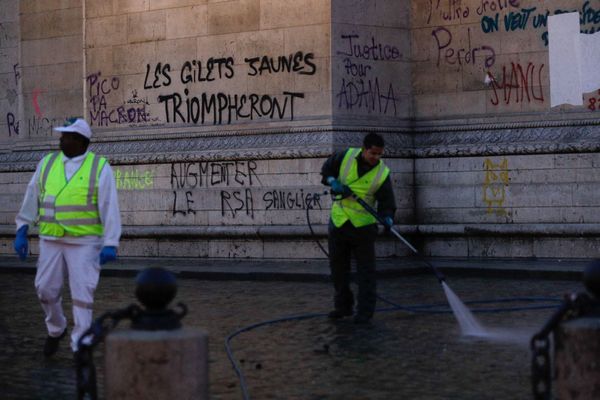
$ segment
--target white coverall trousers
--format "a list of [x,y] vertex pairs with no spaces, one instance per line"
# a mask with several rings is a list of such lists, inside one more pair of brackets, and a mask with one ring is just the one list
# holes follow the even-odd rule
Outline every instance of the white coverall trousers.
[[62,303],[62,290],[65,274],[68,276],[73,308],[74,327],[71,333],[71,347],[73,351],[77,351],[77,343],[79,339],[92,323],[92,314],[94,293],[98,283],[100,274],[99,255],[101,248],[101,244],[73,244],[40,238],[40,253],[35,280],[35,288],[45,314],[45,321],[49,335],[55,337],[59,336],[67,326],[67,320],[63,312]]

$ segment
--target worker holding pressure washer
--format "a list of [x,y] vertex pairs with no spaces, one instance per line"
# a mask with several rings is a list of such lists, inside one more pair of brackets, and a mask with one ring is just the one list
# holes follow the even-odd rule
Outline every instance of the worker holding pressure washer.
[[[384,150],[384,139],[376,133],[369,133],[364,138],[362,148],[352,148],[332,154],[323,164],[321,172],[323,184],[330,186],[333,199],[329,229],[329,254],[331,275],[334,287],[334,308],[329,314],[329,319],[338,319],[353,315],[356,324],[368,324],[371,320],[376,306],[375,249],[375,240],[378,232],[377,225],[378,220],[358,202],[362,200],[377,210],[387,229],[391,228],[396,207],[389,169],[381,160]],[[354,296],[350,288],[351,256],[356,258],[357,270],[356,274],[358,289],[356,313],[354,313]]]
[[39,255],[35,280],[35,288],[45,314],[46,327],[48,332],[43,351],[46,357],[52,356],[58,349],[60,340],[67,334],[67,321],[63,313],[61,293],[64,279],[68,277],[73,309],[74,326],[71,336],[72,351],[77,351],[78,338],[91,326],[94,294],[100,276],[100,265],[116,259],[116,252],[121,232],[121,226],[116,187],[112,171],[106,159],[87,150],[93,133],[85,119],[70,120],[68,126],[53,128],[60,133],[60,151],[48,154],[40,162],[28,185],[21,209],[16,217],[17,229],[14,250],[23,261],[27,258],[29,246],[27,236],[29,226],[39,221]]

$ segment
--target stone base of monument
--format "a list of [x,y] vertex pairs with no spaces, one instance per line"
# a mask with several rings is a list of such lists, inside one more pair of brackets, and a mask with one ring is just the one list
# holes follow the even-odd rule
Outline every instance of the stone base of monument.
[[200,329],[183,328],[175,330],[146,331],[142,330],[129,330],[115,331],[106,337],[106,348],[105,397],[109,400],[143,399],[164,400],[182,400],[186,399],[203,400],[209,398],[208,349],[208,334]]
[[596,317],[592,318],[577,318],[560,324],[556,331],[555,355],[556,385],[556,397],[562,400],[589,399],[600,399],[600,318]]

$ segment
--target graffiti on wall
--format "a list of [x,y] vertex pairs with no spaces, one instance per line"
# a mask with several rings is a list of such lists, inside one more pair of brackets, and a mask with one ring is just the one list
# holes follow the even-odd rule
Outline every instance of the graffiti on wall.
[[567,9],[543,10],[535,6],[527,8],[519,8],[518,4],[515,5],[516,9],[505,12],[501,15],[500,12],[492,13],[495,11],[490,8],[491,14],[482,15],[480,22],[482,32],[486,34],[500,31],[509,32],[522,31],[530,29],[537,30],[542,30],[539,36],[545,46],[548,46],[548,34],[547,30],[548,18],[551,15],[556,15],[564,13],[578,12],[580,16],[581,33],[591,34],[600,30],[600,9],[594,8],[588,0],[578,9]]
[[543,64],[536,65],[530,62],[526,66],[519,63],[510,62],[510,65],[502,65],[502,72],[499,76],[494,78],[491,82],[492,93],[490,99],[491,104],[495,106],[502,104],[507,105],[513,103],[523,103],[544,102],[544,93],[542,83],[542,72],[545,65]]
[[343,76],[339,87],[335,94],[338,108],[348,110],[356,110],[383,115],[397,115],[400,99],[398,95],[398,91],[388,79],[378,76],[377,69],[377,64],[382,62],[397,61],[403,57],[397,46],[380,41],[374,35],[367,39],[357,34],[341,34],[341,50],[337,51],[337,55],[342,57],[343,69]]
[[483,200],[487,207],[487,213],[504,216],[508,213],[504,207],[506,198],[506,192],[509,182],[508,159],[504,158],[496,164],[491,158],[486,158],[484,161],[484,170],[485,174],[483,186]]
[[154,172],[150,170],[141,170],[136,168],[130,169],[114,168],[114,177],[116,184],[116,188],[119,190],[137,190],[152,189],[154,186]]
[[597,93],[591,95],[587,100],[587,108],[591,111],[600,111],[600,90],[598,90]]
[[441,26],[433,29],[431,34],[435,41],[437,50],[436,59],[436,66],[443,64],[461,67],[466,64],[476,65],[477,64],[483,64],[485,68],[489,68],[493,66],[496,60],[496,53],[493,47],[486,45],[472,45],[471,29],[467,27],[467,44],[461,43],[455,43],[452,32],[446,27]]
[[[17,112],[7,111],[5,122],[6,122],[8,137],[17,137],[23,135],[30,137],[47,137],[52,136],[54,127],[60,125],[65,119],[45,116],[41,101],[45,90],[37,87],[31,93],[31,104],[35,114],[24,121],[18,118]],[[18,97],[17,90],[8,88],[6,96],[10,108],[17,108],[17,101]],[[21,67],[19,63],[13,64],[13,74],[15,87],[17,87],[22,78],[21,71]]]
[[[298,99],[304,99],[304,93],[284,90],[278,94],[266,93],[239,93],[211,92],[204,90],[203,85],[215,81],[236,79],[235,59],[231,56],[227,57],[188,60],[179,65],[172,65],[168,62],[146,63],[143,87],[138,90],[159,91],[156,100],[163,111],[162,118],[151,115],[149,96],[141,97],[135,88],[131,97],[120,104],[109,98],[117,96],[121,85],[119,77],[104,78],[101,71],[87,76],[90,121],[92,125],[105,126],[112,124],[125,124],[130,126],[163,123],[207,124],[212,125],[230,124],[245,120],[267,119],[272,120],[294,120]],[[250,78],[281,74],[315,75],[317,69],[314,53],[298,51],[287,55],[267,55],[245,58],[246,76]],[[184,90],[168,91],[177,84],[187,85]]]
[[259,177],[257,161],[252,160],[247,161],[195,162],[179,162],[170,164],[171,172],[170,183],[173,196],[172,207],[172,216],[180,215],[185,216],[194,215],[201,209],[204,199],[198,189],[203,188],[221,188],[218,192],[218,199],[221,215],[224,219],[235,219],[241,216],[254,219],[256,210],[272,211],[287,210],[306,210],[308,207],[322,209],[320,195],[316,193],[305,192],[304,189],[280,190],[270,190],[264,191]]
[[109,96],[119,90],[121,84],[120,78],[115,76],[108,78],[103,78],[101,72],[89,74],[86,78],[88,92],[89,124],[97,126],[107,126],[111,124],[125,124],[129,126],[144,125],[158,120],[151,118],[149,110],[147,108],[148,103],[138,98],[137,91],[134,91],[131,98],[120,104],[115,105],[109,102]]
[[510,8],[518,8],[521,0],[479,0],[477,7],[471,7],[460,0],[429,0],[428,5],[427,24],[430,24],[434,16],[445,22],[449,22],[466,19],[474,13],[480,16],[488,12],[501,11]]
[[[158,95],[158,102],[164,104],[164,114],[166,123],[210,124],[214,125],[231,124],[243,120],[269,119],[274,120],[294,120],[295,102],[304,97],[304,93],[283,90],[280,94],[207,92],[193,93],[187,87],[181,92],[174,92]],[[153,69],[148,63],[144,89],[168,88],[176,78],[181,84],[200,85],[205,82],[234,79],[236,75],[234,67],[235,62],[233,57],[210,58],[206,61],[200,60],[184,61],[178,77],[173,77],[173,69],[170,64],[157,63]],[[284,73],[288,74],[315,75],[317,68],[314,62],[314,54],[298,51],[285,56],[270,56],[266,55],[244,59],[248,77],[253,77]]]

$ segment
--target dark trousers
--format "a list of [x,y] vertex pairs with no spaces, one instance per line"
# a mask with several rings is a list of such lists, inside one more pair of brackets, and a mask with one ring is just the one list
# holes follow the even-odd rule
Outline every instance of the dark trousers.
[[357,314],[369,317],[373,315],[376,303],[375,252],[375,241],[377,234],[377,225],[374,224],[359,228],[355,228],[349,221],[337,229],[330,220],[328,241],[331,276],[335,290],[334,299],[334,306],[336,310],[347,311],[352,310],[354,303],[353,293],[350,288],[351,260],[353,255],[356,261],[356,282],[358,286],[357,305]]

